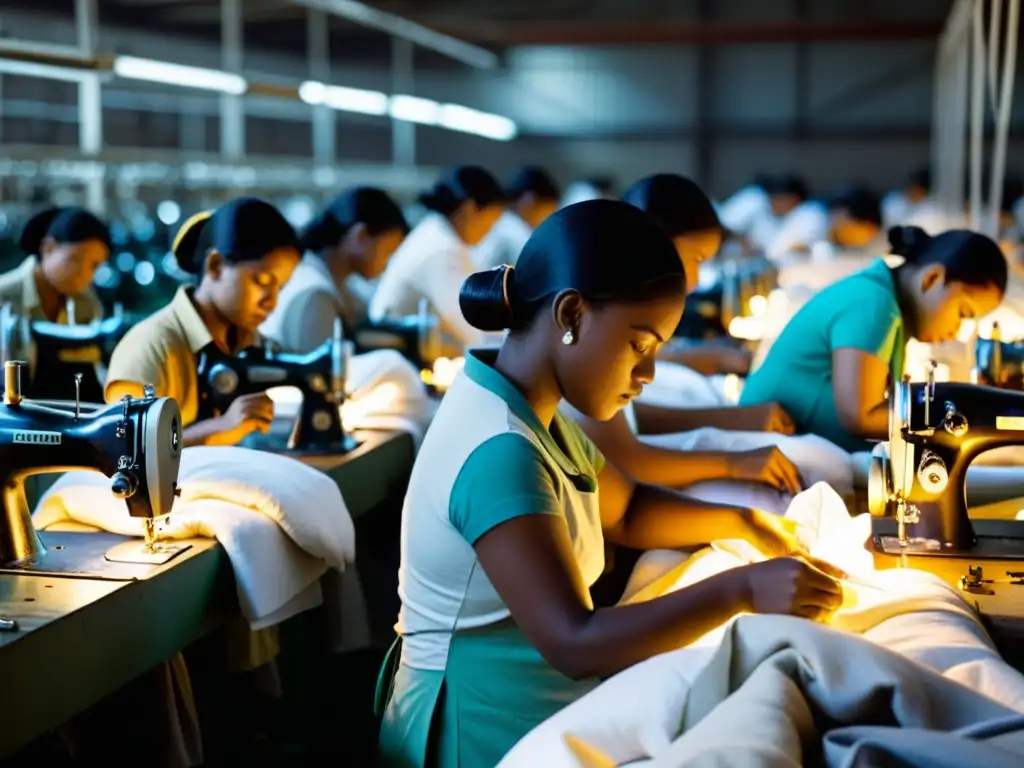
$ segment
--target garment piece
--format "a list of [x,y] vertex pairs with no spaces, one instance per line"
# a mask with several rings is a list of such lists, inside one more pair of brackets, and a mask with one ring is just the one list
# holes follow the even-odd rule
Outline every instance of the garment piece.
[[279,293],[277,306],[260,328],[261,336],[273,341],[286,351],[303,353],[315,349],[332,337],[335,318],[342,317],[347,334],[363,323],[367,316],[367,305],[346,285],[338,286],[323,260],[315,254],[307,253]]
[[472,250],[472,257],[477,270],[481,271],[496,268],[506,264],[516,266],[520,253],[534,231],[516,212],[506,210],[499,218],[483,241]]
[[[873,743],[898,758],[891,764],[926,766],[1020,765],[1024,746],[1019,738],[1010,753],[1016,762],[999,761],[1008,744],[997,740],[1003,718],[1024,714],[1024,677],[1001,659],[975,613],[953,588],[930,574],[912,569],[875,571],[871,554],[861,546],[871,528],[868,515],[850,518],[841,500],[826,486],[820,484],[797,496],[787,516],[799,524],[800,537],[813,554],[849,572],[856,580],[844,582],[844,604],[826,626],[791,617],[742,615],[684,648],[649,659],[620,673],[534,730],[516,746],[499,767],[579,768],[583,754],[595,765],[665,766],[722,765],[765,768],[819,763],[830,767],[890,764],[853,755]],[[668,568],[627,589],[630,603],[651,599],[750,561],[742,546],[667,557],[653,551],[641,558],[634,575],[655,555]],[[928,745],[942,742],[951,751],[948,757],[937,757]],[[876,728],[879,721],[897,726]]]
[[[549,666],[512,621],[510,613],[481,568],[472,543],[496,526],[521,515],[548,514],[565,520],[583,581],[591,586],[604,569],[604,544],[595,481],[605,463],[599,452],[575,425],[559,413],[547,430],[519,391],[493,367],[495,351],[470,351],[463,370],[445,395],[417,457],[403,511],[399,584],[402,607],[396,629],[402,638],[401,657],[381,729],[381,750],[387,765],[493,766],[520,737],[556,709],[590,689],[595,681],[571,681]],[[440,762],[426,762],[432,723]]]
[[369,315],[372,322],[416,314],[421,299],[426,299],[448,332],[465,346],[479,345],[486,335],[474,328],[463,318],[458,300],[462,283],[475,269],[468,250],[444,216],[432,212],[427,214],[406,238],[390,260],[370,303]]
[[870,444],[849,434],[839,421],[835,401],[832,374],[832,352],[842,348],[854,348],[886,361],[894,381],[903,375],[906,342],[902,318],[891,271],[881,259],[869,267],[822,290],[802,306],[775,341],[763,362],[746,380],[739,402],[741,406],[777,402],[791,415],[801,433],[816,434],[850,452],[870,449]]
[[[158,535],[171,539],[215,536],[224,548],[233,567],[242,614],[254,630],[271,626],[320,603],[319,579],[329,568],[343,572],[355,559],[355,528],[336,484],[328,476],[299,461],[283,455],[234,447],[192,447],[183,449],[179,477],[180,496],[175,500],[173,515],[157,524]],[[95,472],[71,472],[60,478],[40,501],[32,518],[37,528],[43,531],[68,520],[123,535],[142,536],[142,520],[125,515],[123,502],[110,496],[108,479]]]

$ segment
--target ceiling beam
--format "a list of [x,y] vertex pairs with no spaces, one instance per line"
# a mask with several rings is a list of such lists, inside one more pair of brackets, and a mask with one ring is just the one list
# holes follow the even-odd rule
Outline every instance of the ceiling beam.
[[503,46],[528,45],[569,45],[573,46],[643,44],[732,44],[921,39],[937,39],[942,30],[942,22],[799,22],[769,23],[685,22],[664,20],[649,22],[524,22],[446,21],[435,24],[438,30],[473,42]]
[[379,10],[354,0],[289,0],[294,4],[330,14],[411,42],[477,68],[492,69],[499,67],[499,59],[493,52],[466,42],[448,34],[441,33],[399,16]]

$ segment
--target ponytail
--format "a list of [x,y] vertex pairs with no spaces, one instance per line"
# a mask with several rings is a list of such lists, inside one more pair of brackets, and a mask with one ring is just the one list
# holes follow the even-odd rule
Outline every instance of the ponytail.
[[464,201],[458,198],[451,189],[443,185],[437,185],[433,189],[418,196],[417,200],[426,208],[447,217],[452,215]]
[[512,328],[513,324],[512,302],[510,296],[516,271],[510,265],[503,265],[494,269],[471,274],[463,283],[459,295],[459,303],[463,316],[469,324],[481,331],[490,332],[497,332]]
[[318,254],[337,245],[346,232],[347,227],[342,226],[331,212],[323,211],[310,222],[300,238],[300,243],[303,250]]

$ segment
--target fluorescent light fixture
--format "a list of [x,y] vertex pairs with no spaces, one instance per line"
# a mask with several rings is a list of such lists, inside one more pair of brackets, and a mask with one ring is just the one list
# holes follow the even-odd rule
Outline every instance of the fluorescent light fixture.
[[329,85],[313,81],[306,81],[299,86],[298,93],[301,101],[314,106],[322,105],[336,110],[371,115],[387,115],[389,110],[389,100],[387,95],[381,92]]
[[438,115],[438,124],[443,127],[452,130],[479,135],[493,140],[508,141],[514,139],[517,133],[517,126],[511,119],[498,115],[483,112],[455,104],[445,104],[440,107]]
[[248,87],[245,79],[238,75],[226,72],[127,56],[119,56],[114,59],[113,70],[116,75],[123,78],[215,91],[228,94],[240,95],[245,93]]
[[440,107],[437,102],[422,98],[406,95],[395,95],[390,98],[389,112],[392,118],[399,120],[427,125],[437,125]]

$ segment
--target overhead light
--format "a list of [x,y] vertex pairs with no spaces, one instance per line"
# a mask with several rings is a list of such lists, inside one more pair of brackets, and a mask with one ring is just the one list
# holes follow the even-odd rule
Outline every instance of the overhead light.
[[371,115],[388,115],[389,103],[388,96],[382,92],[329,85],[313,81],[306,81],[299,86],[298,93],[301,101],[314,106],[325,106],[336,110]]
[[123,78],[139,80],[214,91],[236,95],[244,94],[247,89],[247,81],[239,75],[222,71],[188,66],[128,56],[119,56],[114,59],[113,70],[116,75]]
[[399,120],[427,125],[437,125],[440,106],[437,102],[427,99],[405,95],[396,95],[391,97],[389,107],[389,112],[392,118]]
[[517,126],[511,119],[498,115],[483,112],[455,104],[445,104],[440,107],[438,115],[438,124],[447,129],[474,134],[501,141],[508,141],[514,139],[517,133]]

